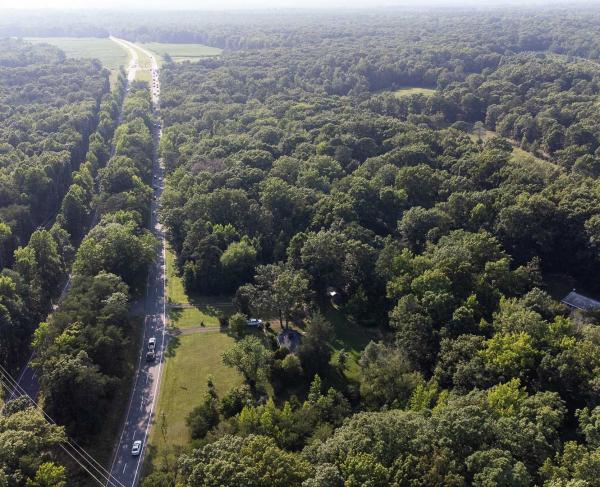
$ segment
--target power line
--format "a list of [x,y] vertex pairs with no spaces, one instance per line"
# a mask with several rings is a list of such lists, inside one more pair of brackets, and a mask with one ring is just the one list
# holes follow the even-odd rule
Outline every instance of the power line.
[[[95,459],[73,440],[72,440],[67,437],[67,443],[74,451],[77,454],[99,475],[107,480],[111,485],[115,485],[110,475],[108,476],[103,472],[104,468]],[[40,410],[48,422],[56,425],[56,422],[30,397],[7,371],[0,364],[0,381],[2,376],[4,379],[3,383],[7,389],[11,389],[16,390],[29,400],[34,406]],[[72,453],[67,450],[65,446],[61,444],[61,448],[70,456],[89,474],[102,485],[105,485],[94,475],[79,461],[73,457]],[[121,487],[125,486],[115,479],[115,480]]]
[[[82,447],[73,440],[67,437],[67,444],[94,470],[109,483],[114,487],[116,482],[117,487],[126,487],[109,472],[93,457]],[[40,410],[47,421],[55,425],[57,424],[37,403],[33,398],[31,398],[6,369],[0,363],[0,380],[9,391],[12,388],[18,391],[30,401],[34,406]],[[61,448],[70,456],[88,473],[101,485],[105,484],[89,471],[81,462],[74,458],[70,452],[61,444]]]
[[[56,425],[56,422],[41,408],[39,406],[35,400],[29,396],[25,390],[19,385],[8,371],[0,364],[0,374],[2,374],[8,382],[9,385],[13,385],[14,389],[18,391],[30,401],[33,405],[39,409],[47,420],[48,421]],[[84,448],[77,444],[74,440],[67,438],[67,443],[80,455],[101,475],[106,477],[102,470],[106,471],[103,466],[92,457]],[[123,487],[125,487],[120,482],[118,483]]]
[[[95,475],[69,451],[63,443],[58,443],[59,447],[68,455],[84,470],[97,482],[101,485],[104,485],[102,481]],[[0,383],[5,387],[7,391],[11,390],[10,382],[2,372],[0,372]],[[1,414],[4,410],[6,403],[2,409]]]

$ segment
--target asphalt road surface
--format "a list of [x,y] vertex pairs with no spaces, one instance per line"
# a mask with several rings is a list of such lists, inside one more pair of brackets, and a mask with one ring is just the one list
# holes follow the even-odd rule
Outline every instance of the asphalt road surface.
[[[163,228],[157,220],[158,204],[163,187],[163,169],[157,150],[161,132],[160,127],[156,126],[153,131],[155,153],[154,158],[153,183],[154,197],[151,207],[151,228],[160,243],[157,259],[150,269],[144,305],[145,315],[142,346],[139,352],[137,369],[124,423],[118,441],[110,468],[111,475],[121,484],[126,487],[134,487],[138,483],[158,392],[166,342],[165,329],[166,320],[165,285],[165,249]],[[144,52],[152,58],[152,97],[154,109],[157,110],[159,106],[159,95],[158,68],[155,58],[151,53]],[[154,361],[147,362],[146,357],[150,337],[156,338],[156,357]],[[142,441],[141,455],[132,456],[131,451],[134,441]],[[108,482],[107,486],[120,484]]]

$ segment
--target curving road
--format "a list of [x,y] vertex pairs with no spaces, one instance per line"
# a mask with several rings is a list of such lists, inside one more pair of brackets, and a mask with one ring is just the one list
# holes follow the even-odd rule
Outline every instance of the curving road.
[[[139,353],[136,372],[126,415],[109,470],[112,476],[117,482],[105,484],[109,486],[121,484],[125,487],[134,487],[138,484],[149,432],[152,422],[162,369],[166,339],[165,331],[166,323],[165,278],[165,244],[163,227],[157,220],[158,203],[163,189],[163,171],[162,162],[158,157],[158,145],[162,131],[158,125],[153,128],[154,152],[153,179],[154,198],[151,205],[151,228],[160,244],[157,259],[151,267],[148,278],[144,304],[145,314],[142,347]],[[158,65],[153,54],[126,41],[119,39],[113,39],[117,42],[122,43],[132,50],[139,49],[152,59],[152,100],[155,114],[159,107],[160,90]],[[156,338],[156,359],[152,362],[146,362],[147,342],[152,337]],[[142,442],[142,450],[140,456],[133,456],[131,452],[133,443],[138,440]],[[135,64],[137,69],[137,52]]]
[[110,36],[109,39],[116,43],[129,52],[130,56],[129,65],[127,69],[128,78],[128,82],[131,83],[135,80],[139,63],[138,54],[136,50],[130,42],[117,38],[113,36]]

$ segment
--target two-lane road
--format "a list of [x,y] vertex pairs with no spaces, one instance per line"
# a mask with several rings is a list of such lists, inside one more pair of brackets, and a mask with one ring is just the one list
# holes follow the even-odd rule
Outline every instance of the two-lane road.
[[[163,229],[157,218],[158,206],[163,187],[163,168],[158,156],[158,144],[160,140],[161,130],[158,126],[153,129],[154,148],[153,179],[154,198],[151,205],[151,228],[160,245],[156,261],[151,267],[148,278],[145,302],[145,315],[142,345],[139,354],[137,368],[126,416],[110,468],[111,475],[125,487],[134,487],[138,484],[149,432],[152,422],[161,374],[166,342],[165,330],[166,324],[165,281],[165,244]],[[154,56],[150,55],[153,64],[151,85],[153,106],[156,112],[159,105],[159,92],[158,67]],[[156,357],[154,361],[146,361],[148,342],[151,337],[156,338]],[[141,455],[133,456],[131,452],[134,441],[142,441]],[[129,45],[128,41],[121,41]]]

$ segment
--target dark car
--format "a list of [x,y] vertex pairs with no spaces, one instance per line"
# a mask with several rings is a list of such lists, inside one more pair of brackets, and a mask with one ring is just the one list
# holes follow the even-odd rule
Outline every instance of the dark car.
[[154,351],[148,351],[146,354],[146,361],[148,362],[152,362],[155,360],[155,356],[156,356]]

